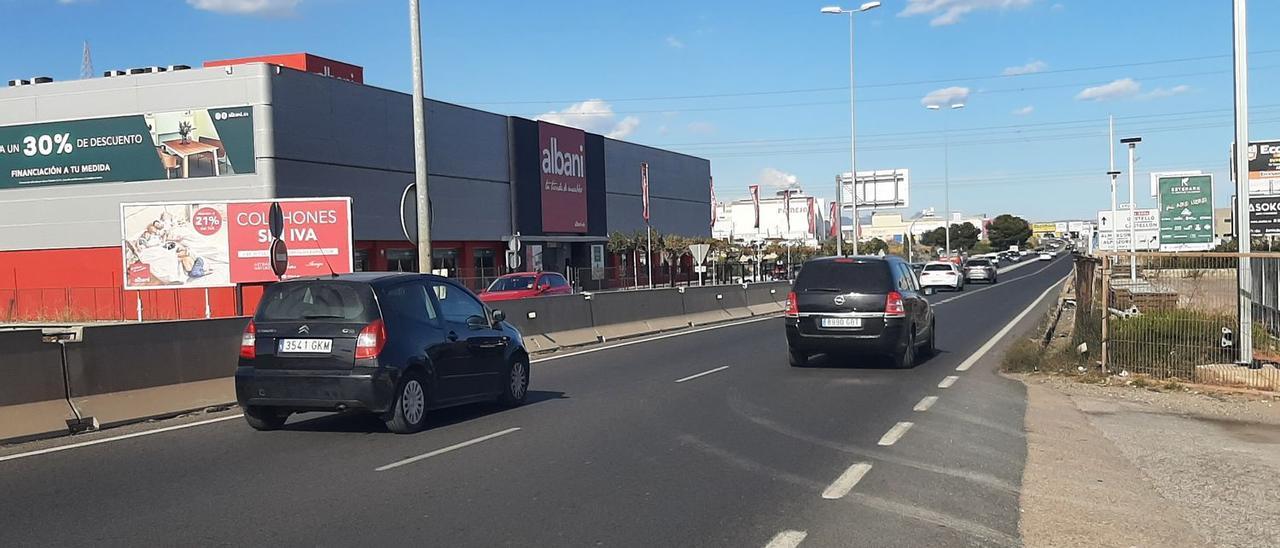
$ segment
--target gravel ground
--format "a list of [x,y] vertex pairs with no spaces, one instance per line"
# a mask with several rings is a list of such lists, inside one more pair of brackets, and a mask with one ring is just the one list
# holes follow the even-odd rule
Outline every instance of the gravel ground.
[[[1280,540],[1280,396],[1264,394],[1237,394],[1205,388],[1158,391],[1121,385],[1109,386],[1081,383],[1069,378],[1041,375],[1020,377],[1028,384],[1031,400],[1028,413],[1029,455],[1062,442],[1029,435],[1052,421],[1078,417],[1059,426],[1082,441],[1093,440],[1094,446],[1083,445],[1074,457],[1056,453],[1058,470],[1075,465],[1136,471],[1142,485],[1119,485],[1133,498],[1126,506],[1152,508],[1161,514],[1139,513],[1130,516],[1128,526],[1137,530],[1176,529],[1188,524],[1195,534],[1183,536],[1177,544],[1246,547],[1277,546]],[[1056,473],[1029,460],[1024,490],[1034,492],[1050,480],[1033,476]],[[1089,541],[1101,545],[1168,545],[1170,538],[1148,537],[1121,543],[1105,536]],[[1023,529],[1028,545],[1065,545],[1040,531]],[[1056,485],[1058,497],[1096,496],[1076,485]],[[1055,511],[1052,507],[1038,504],[1024,492],[1024,512]],[[1124,462],[1099,462],[1096,456],[1110,450],[1123,457]],[[1023,518],[1032,529],[1045,523],[1034,516]],[[1056,418],[1046,418],[1044,409],[1058,404]],[[1069,401],[1074,409],[1061,409],[1063,401]],[[1109,447],[1097,445],[1099,436]],[[1128,509],[1115,507],[1121,513]]]

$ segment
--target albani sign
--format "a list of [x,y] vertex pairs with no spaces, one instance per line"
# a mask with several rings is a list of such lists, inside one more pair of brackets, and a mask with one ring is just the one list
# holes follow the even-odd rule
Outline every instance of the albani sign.
[[61,184],[138,181],[233,175],[254,172],[253,120],[251,107],[200,109],[0,127],[0,189]]
[[581,130],[538,121],[540,156],[540,187],[543,231],[549,233],[587,233],[588,208],[586,191],[587,183],[585,164],[585,133]]
[[[215,287],[276,280],[270,261],[269,201],[235,201],[229,202],[153,203],[131,203],[121,205],[122,253],[126,289],[167,289],[187,287]],[[352,272],[352,235],[349,197],[279,200],[285,221],[281,238],[288,246],[290,258],[285,278]]]

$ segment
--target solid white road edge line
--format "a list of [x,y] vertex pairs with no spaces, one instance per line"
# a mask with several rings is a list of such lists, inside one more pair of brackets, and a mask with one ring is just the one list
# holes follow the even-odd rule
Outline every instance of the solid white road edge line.
[[925,396],[913,409],[913,411],[922,412],[926,411],[931,408],[933,404],[937,402],[938,398],[937,396]]
[[877,445],[884,446],[892,446],[913,426],[912,422],[903,421],[896,424],[887,432],[882,436]]
[[538,363],[602,351],[669,338],[742,325],[762,321],[774,319],[781,317],[780,313],[750,319],[691,329],[687,329],[661,335],[622,342],[599,347],[591,348],[564,354],[553,355],[531,360],[531,363]]
[[789,530],[784,530],[773,537],[766,546],[765,548],[796,548],[807,536],[807,532],[803,531]]
[[730,367],[726,365],[686,377],[673,381],[676,383],[682,383],[686,381],[694,379],[707,375],[722,371]]
[[866,474],[873,466],[869,463],[855,463],[845,471],[830,485],[822,492],[822,498],[832,500],[841,498],[848,494],[851,490]]
[[473,445],[521,430],[519,427],[515,427],[497,432],[459,443],[443,448],[420,455],[391,463],[375,469],[375,471],[379,472],[388,470],[446,453]]
[[954,384],[959,378],[958,376],[946,376],[937,386],[942,389],[948,388]]
[[1037,298],[976,351],[957,366],[956,371],[966,371],[985,355],[994,345],[1004,337],[1051,293],[1071,276],[1067,275],[1049,287]]
[[[966,292],[943,300],[932,304],[935,306],[948,303],[970,295],[976,294],[1000,286],[1000,284],[992,284],[985,287]],[[1010,280],[1009,282],[1017,281],[1031,278],[1052,266],[1054,261],[1039,270],[1028,275]],[[1033,264],[1030,262],[1019,264],[1014,267],[1022,266],[1028,264]]]
[[229,416],[177,425],[116,436],[60,446],[52,447],[23,453],[19,453],[0,457],[0,462],[68,450],[128,439],[188,428],[205,425],[241,418],[244,414],[236,414]]

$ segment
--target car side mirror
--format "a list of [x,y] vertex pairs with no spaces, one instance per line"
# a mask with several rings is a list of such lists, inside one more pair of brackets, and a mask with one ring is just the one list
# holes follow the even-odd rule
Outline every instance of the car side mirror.
[[935,294],[936,290],[932,287],[925,287],[923,290],[923,294],[926,296],[930,296]]
[[466,323],[469,329],[483,329],[489,327],[488,322],[484,316],[476,315],[468,317]]
[[505,313],[501,310],[493,310],[492,315],[493,323],[498,324],[502,322],[506,319]]

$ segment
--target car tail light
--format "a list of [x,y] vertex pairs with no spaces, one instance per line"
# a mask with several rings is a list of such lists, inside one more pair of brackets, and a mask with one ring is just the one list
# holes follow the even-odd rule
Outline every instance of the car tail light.
[[253,359],[256,357],[256,328],[254,323],[251,319],[242,333],[242,339],[239,354],[240,358]]
[[387,337],[384,323],[380,318],[369,324],[362,329],[356,338],[355,359],[368,359],[377,357],[381,352],[385,346]]
[[793,317],[798,317],[799,314],[797,297],[795,292],[789,292],[787,297],[786,306],[786,316]]
[[887,297],[885,307],[885,317],[905,317],[906,313],[903,299],[901,294],[896,291],[891,291]]

